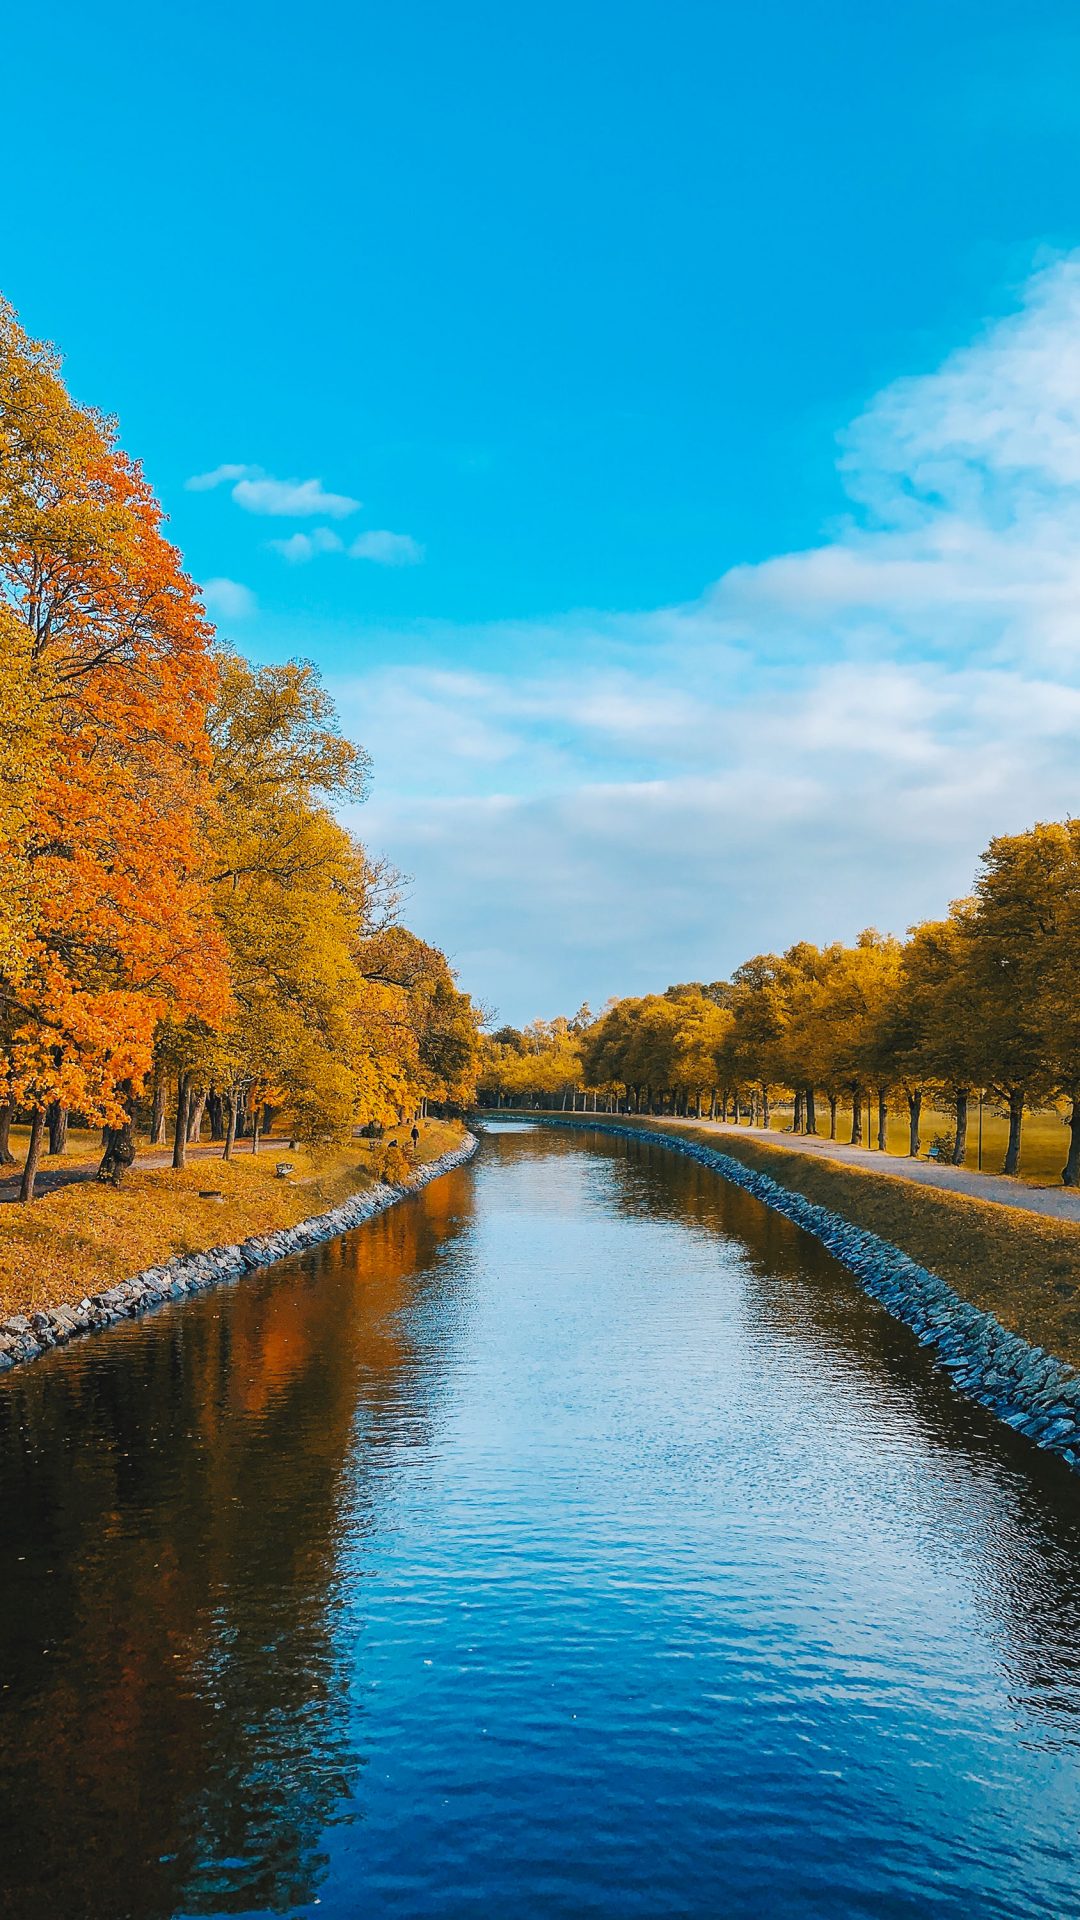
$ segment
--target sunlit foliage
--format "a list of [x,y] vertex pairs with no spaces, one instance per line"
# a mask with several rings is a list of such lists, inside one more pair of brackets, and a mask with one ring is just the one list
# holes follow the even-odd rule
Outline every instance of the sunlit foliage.
[[291,1131],[313,1144],[345,1138],[357,1120],[396,1121],[429,1099],[461,1101],[471,1093],[477,1022],[440,954],[418,942],[401,979],[370,964],[373,939],[387,936],[395,902],[387,875],[335,818],[335,803],[365,796],[368,756],[340,735],[332,703],[309,662],[255,668],[220,647],[140,468],[119,448],[113,423],[69,397],[54,350],[27,337],[9,306],[0,303],[0,1161],[15,1110],[32,1119],[22,1195],[31,1198],[46,1121],[58,1149],[68,1109],[107,1129],[103,1177],[118,1179],[135,1154],[134,1128],[144,1087],[154,1084],[152,1129],[160,1142],[171,1101],[176,1165],[206,1113],[227,1154],[240,1127],[256,1142],[267,1108],[285,1110]]

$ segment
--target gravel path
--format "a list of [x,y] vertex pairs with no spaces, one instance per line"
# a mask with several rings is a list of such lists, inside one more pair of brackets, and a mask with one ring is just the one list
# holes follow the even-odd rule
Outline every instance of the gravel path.
[[1037,1188],[1004,1176],[922,1160],[914,1160],[822,1139],[717,1121],[664,1118],[665,1127],[699,1128],[710,1133],[733,1134],[761,1139],[789,1151],[831,1159],[843,1165],[855,1165],[877,1173],[959,1193],[1019,1209],[1080,1224],[1080,1190],[1061,1188]]

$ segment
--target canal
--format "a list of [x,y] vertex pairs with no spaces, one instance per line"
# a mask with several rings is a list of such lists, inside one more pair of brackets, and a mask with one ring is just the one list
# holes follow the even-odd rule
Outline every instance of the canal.
[[1046,1917],[1076,1913],[1080,1756],[1080,1481],[953,1394],[919,1349],[812,1240],[709,1172],[653,1143],[503,1124],[489,1131],[479,1158],[338,1243],[68,1348],[0,1381],[0,1910],[24,1920],[164,1920],[173,1916],[525,1916]]

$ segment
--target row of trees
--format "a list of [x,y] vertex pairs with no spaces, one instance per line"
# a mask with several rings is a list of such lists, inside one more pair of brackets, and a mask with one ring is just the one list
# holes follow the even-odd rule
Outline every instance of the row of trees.
[[116,1180],[133,1158],[137,1103],[145,1099],[154,1140],[163,1140],[170,1108],[176,1165],[206,1114],[227,1155],[243,1129],[255,1145],[265,1106],[286,1107],[291,1129],[314,1143],[343,1137],[358,1120],[396,1120],[425,1100],[467,1101],[472,1091],[478,1026],[442,955],[398,925],[393,877],[342,828],[333,805],[366,792],[367,755],[340,736],[332,704],[310,663],[255,668],[219,645],[140,468],[118,447],[113,423],[70,399],[54,351],[27,337],[9,306],[0,302],[0,1160],[9,1162],[12,1115],[28,1113],[31,1133],[21,1192],[31,1198],[46,1130],[52,1150],[62,1147],[68,1111],[106,1129],[102,1176]]
[[[794,1132],[837,1132],[838,1109],[851,1110],[850,1141],[861,1145],[868,1133],[884,1151],[891,1106],[901,1102],[908,1119],[909,1153],[920,1153],[923,1104],[945,1109],[953,1116],[951,1159],[963,1163],[972,1096],[984,1093],[1009,1119],[1005,1174],[1019,1171],[1023,1119],[1027,1109],[1066,1104],[1071,1134],[1063,1181],[1080,1183],[1080,1028],[1076,960],[1080,947],[1080,819],[1069,819],[994,839],[983,856],[972,895],[953,904],[946,918],[916,925],[904,941],[867,929],[852,946],[796,944],[782,954],[756,954],[725,981],[671,987],[663,994],[614,1002],[595,1020],[567,1022],[536,1068],[509,1028],[486,1041],[480,1083],[493,1101],[553,1092],[565,1103],[580,1089],[607,1103],[647,1111],[693,1112],[769,1123],[770,1105],[780,1097],[791,1103]],[[554,1035],[560,1022],[527,1031]]]

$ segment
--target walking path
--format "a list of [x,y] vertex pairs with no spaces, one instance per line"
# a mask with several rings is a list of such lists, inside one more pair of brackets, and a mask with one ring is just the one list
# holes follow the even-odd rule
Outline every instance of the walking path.
[[[96,1145],[92,1151],[79,1150],[78,1158],[42,1156],[35,1186],[35,1197],[39,1198],[71,1185],[91,1183],[96,1180],[101,1158],[101,1147]],[[139,1142],[135,1165],[137,1171],[169,1167],[172,1163],[172,1146],[150,1148]],[[16,1165],[0,1175],[0,1206],[18,1201],[22,1170],[21,1157],[17,1157]],[[221,1162],[223,1143],[204,1140],[187,1144],[187,1160]],[[260,1134],[259,1153],[268,1156],[276,1149],[278,1156],[289,1148],[289,1135]],[[252,1156],[251,1140],[248,1136],[236,1139],[233,1150],[236,1160]],[[386,1144],[393,1143],[401,1133],[400,1144],[407,1146],[407,1129],[399,1127],[397,1131],[388,1128]],[[354,1138],[362,1139],[360,1130],[354,1127]]]
[[785,1150],[830,1159],[842,1165],[853,1165],[877,1173],[1080,1224],[1080,1191],[1074,1189],[1031,1187],[1011,1178],[930,1161],[916,1160],[846,1145],[820,1137],[781,1133],[747,1125],[728,1122],[665,1117],[663,1125],[760,1139]]
[[[73,1159],[43,1157],[38,1170],[35,1192],[37,1199],[69,1185],[90,1183],[96,1180],[101,1154],[100,1147],[90,1156]],[[143,1149],[140,1145],[135,1164],[138,1170],[168,1167],[172,1162],[172,1147]],[[0,1206],[18,1201],[22,1169],[20,1161],[0,1178]],[[196,1160],[221,1161],[222,1142],[190,1142],[187,1147],[188,1163]],[[284,1135],[278,1139],[263,1134],[260,1138],[260,1153],[268,1153],[275,1148],[279,1151],[288,1144]],[[236,1141],[234,1152],[236,1158],[251,1154],[250,1138]]]

